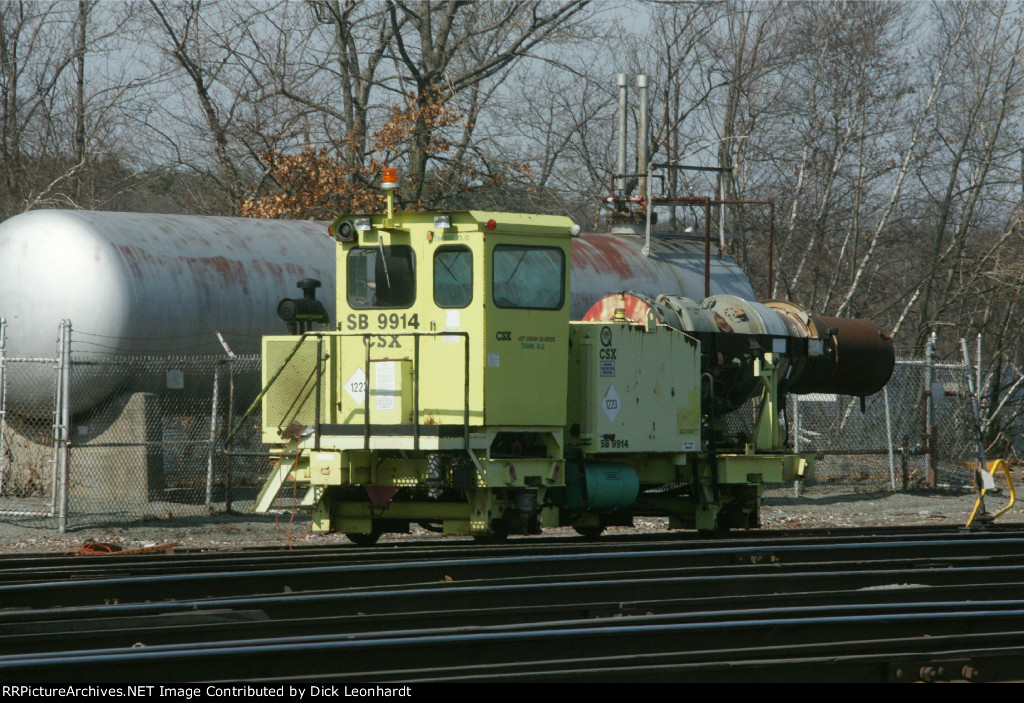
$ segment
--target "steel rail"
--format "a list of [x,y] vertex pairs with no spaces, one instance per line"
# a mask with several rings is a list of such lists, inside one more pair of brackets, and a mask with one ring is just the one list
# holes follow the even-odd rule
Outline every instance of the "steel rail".
[[[127,598],[133,587],[145,584],[150,595],[162,582],[177,588],[185,584],[204,582],[244,585],[250,579],[288,578],[292,590],[311,580],[310,588],[323,586],[316,579],[344,576],[348,587],[387,584],[428,582],[436,579],[497,578],[509,575],[522,579],[526,563],[546,576],[603,571],[633,571],[638,567],[650,570],[772,564],[779,568],[817,562],[917,560],[925,559],[1012,558],[1024,553],[1024,538],[1016,537],[991,540],[976,536],[973,540],[942,539],[925,541],[893,540],[882,542],[854,542],[817,545],[757,545],[734,547],[717,546],[668,549],[643,549],[581,553],[523,555],[519,554],[375,562],[358,561],[346,564],[294,564],[286,567],[251,564],[249,569],[240,570],[238,563],[210,564],[197,573],[191,565],[182,573],[164,568],[170,561],[127,562],[129,575],[120,576],[96,562],[100,557],[69,566],[74,581],[44,580],[53,573],[32,569],[7,568],[0,575],[0,604],[19,592],[18,580],[35,581],[37,590],[58,593],[63,587],[70,592],[86,589],[89,575],[95,575],[97,581],[107,581],[112,589],[122,588]],[[122,594],[112,593],[110,597],[122,598]]]
[[1024,672],[1024,619],[1024,561],[1020,533],[901,537],[889,540],[796,538],[781,544],[755,541],[554,546],[540,554],[522,554],[527,545],[457,555],[458,550],[411,549],[386,555],[347,550],[310,550],[310,554],[192,555],[68,559],[57,578],[42,571],[43,562],[7,560],[12,580],[0,587],[0,679],[18,681],[278,680],[483,681],[544,679],[553,681],[716,680],[715,676],[795,680],[832,661],[825,680],[906,680],[941,677],[956,655],[975,679],[1005,680],[1012,666]]
[[[899,615],[982,609],[989,611],[1024,611],[1024,600],[988,600],[982,604],[965,597],[958,601],[815,603],[804,602],[772,607],[695,607],[687,600],[648,602],[640,609],[625,602],[575,602],[531,608],[500,607],[387,613],[378,615],[356,614],[272,619],[259,609],[198,611],[171,614],[137,615],[78,622],[60,621],[20,623],[18,627],[7,626],[0,638],[0,656],[22,655],[30,658],[39,654],[134,646],[140,642],[150,647],[159,645],[217,643],[227,640],[244,641],[306,641],[337,636],[395,636],[395,622],[422,633],[428,631],[436,635],[486,629],[548,629],[574,621],[577,626],[591,627],[621,615],[642,615],[647,622],[715,622],[723,620],[765,621],[770,619],[819,618],[831,615]],[[60,632],[61,638],[54,640],[53,633]]]
[[[685,623],[646,623],[644,618],[609,620],[610,624],[554,623],[547,629],[501,631],[499,627],[487,631],[454,634],[390,633],[364,637],[352,635],[181,645],[0,657],[0,675],[4,680],[80,682],[114,680],[127,683],[174,679],[186,670],[191,681],[238,679],[299,668],[313,674],[345,674],[364,680],[390,669],[410,668],[433,660],[442,649],[447,662],[504,665],[512,655],[519,661],[546,661],[564,656],[565,651],[587,652],[590,656],[621,655],[623,644],[629,642],[629,654],[692,653],[708,661],[719,660],[718,652],[731,651],[735,657],[735,642],[744,642],[749,656],[760,657],[760,647],[822,646],[843,632],[844,642],[857,641],[859,653],[871,653],[872,639],[891,644],[893,640],[971,634],[976,645],[988,634],[1013,637],[1019,643],[1024,635],[1024,611],[990,611],[971,608],[960,612],[793,618]],[[994,629],[998,625],[1011,625],[1011,629]]]
[[[877,640],[871,643],[875,653],[862,654],[864,643],[844,640],[799,647],[761,647],[755,651],[739,649],[715,652],[716,661],[696,660],[685,653],[558,659],[545,662],[509,662],[502,666],[462,665],[381,672],[375,679],[383,682],[530,683],[734,683],[739,682],[776,683],[808,682],[841,683],[850,682],[913,683],[927,680],[1021,682],[1021,666],[1024,656],[1018,633],[992,633],[981,638],[975,635]],[[344,682],[353,680],[349,675],[343,678],[322,675],[315,678],[295,677],[292,681]],[[935,678],[933,673],[944,668],[949,669]]]
[[[578,586],[594,580],[653,581],[676,580],[698,588],[698,584],[711,584],[720,589],[754,588],[757,579],[774,579],[780,589],[787,583],[803,581],[826,584],[845,577],[868,587],[884,575],[942,584],[944,573],[974,571],[995,582],[1024,580],[1024,556],[1015,541],[1003,541],[1002,547],[1018,547],[1013,554],[972,556],[876,558],[878,550],[892,551],[898,547],[876,547],[874,560],[850,552],[851,560],[814,561],[822,557],[814,552],[805,563],[791,558],[807,552],[796,547],[753,555],[749,549],[728,550],[711,556],[716,562],[692,564],[692,553],[663,552],[603,555],[546,556],[527,559],[488,558],[464,560],[435,560],[411,563],[300,567],[266,570],[140,575],[61,581],[31,580],[0,585],[0,606],[8,608],[30,608],[49,604],[66,606],[97,604],[110,600],[122,603],[151,600],[219,597],[323,590],[342,587],[348,594],[364,588],[427,587],[440,582],[452,585],[472,582],[489,584],[570,582]],[[831,550],[836,557],[845,550],[841,544]],[[943,546],[932,542],[929,551]],[[980,560],[984,565],[971,564]]]
[[173,554],[162,553],[145,555],[112,553],[100,555],[101,559],[70,558],[62,554],[47,553],[27,554],[0,554],[0,575],[9,570],[33,567],[50,570],[76,569],[88,564],[94,568],[99,561],[106,570],[116,563],[134,564],[147,563],[169,564],[186,562],[190,566],[213,562],[243,564],[247,561],[259,565],[275,562],[299,561],[310,558],[332,559],[338,562],[371,562],[418,558],[536,555],[550,552],[559,554],[628,551],[639,549],[681,549],[694,544],[697,548],[762,546],[766,543],[778,545],[818,544],[827,545],[849,541],[926,540],[939,538],[958,541],[1006,539],[1024,536],[1024,530],[1016,526],[994,525],[982,532],[967,532],[957,528],[909,527],[893,528],[765,531],[744,533],[742,537],[717,538],[710,542],[691,532],[681,532],[633,535],[605,535],[598,541],[586,541],[576,536],[514,539],[505,544],[481,546],[474,543],[454,542],[450,539],[409,543],[388,543],[369,548],[350,545],[250,547],[232,551],[201,551],[178,547]]

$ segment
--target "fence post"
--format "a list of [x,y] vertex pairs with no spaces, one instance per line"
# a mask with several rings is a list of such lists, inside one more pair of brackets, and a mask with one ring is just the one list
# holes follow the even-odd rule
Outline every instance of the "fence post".
[[4,496],[4,480],[10,470],[7,460],[6,443],[6,332],[6,319],[0,316],[0,497]]
[[887,387],[883,389],[883,397],[885,417],[886,434],[890,468],[890,480],[892,489],[896,491],[895,461],[891,422],[890,409]]
[[208,455],[206,489],[206,505],[208,509],[212,504],[212,499],[216,445],[217,427],[217,414],[219,402],[219,373],[221,364],[215,361],[214,366],[211,406],[210,429],[210,445]]
[[50,516],[56,516],[58,512],[58,507],[60,492],[60,457],[59,432],[62,400],[63,378],[62,358],[64,329],[62,321],[58,327],[58,335],[56,352],[54,362],[55,381],[54,388],[53,420],[51,431],[52,449],[50,461],[51,469],[50,504],[49,508]]
[[71,321],[62,319],[61,326],[60,380],[61,384],[59,391],[61,399],[60,407],[56,410],[60,414],[59,435],[59,455],[60,497],[59,532],[66,533],[69,502],[69,451],[71,404],[70,394],[71,378]]
[[985,421],[984,408],[982,404],[982,400],[984,395],[982,365],[982,336],[980,332],[977,336],[976,362],[976,390],[978,402],[978,406],[981,426],[985,427]]
[[[235,389],[234,373],[235,369],[234,363],[236,356],[220,332],[216,330],[216,335],[218,339],[228,356],[227,362],[229,371],[228,426],[232,426],[234,422],[234,411]],[[232,512],[232,485],[231,476],[232,468],[231,445],[227,446],[228,454],[226,458],[225,485],[225,512],[229,514]]]
[[[234,375],[234,362],[235,358],[233,354],[227,362],[229,370],[229,389],[228,410],[229,426],[234,423],[235,380]],[[229,453],[227,457],[225,481],[225,512],[229,514],[232,512],[232,458]],[[232,447],[230,445],[227,450],[231,451]]]
[[926,345],[926,366],[924,396],[925,400],[924,425],[922,438],[924,447],[927,480],[932,488],[937,487],[937,474],[934,455],[935,444],[934,429],[934,402],[932,392],[934,377],[936,345],[937,334],[933,330]]
[[[793,424],[794,434],[794,453],[800,454],[800,400],[798,396],[791,396],[794,406],[794,420]],[[794,481],[794,497],[799,498],[800,496],[801,481],[798,479]]]

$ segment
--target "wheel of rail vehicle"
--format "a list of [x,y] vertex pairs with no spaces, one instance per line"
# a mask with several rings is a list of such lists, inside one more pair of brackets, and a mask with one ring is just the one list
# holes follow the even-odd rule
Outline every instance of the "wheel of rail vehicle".
[[491,528],[486,534],[474,534],[473,537],[474,542],[481,545],[490,545],[503,544],[508,541],[509,534],[507,530],[502,528],[496,523],[492,523]]
[[345,537],[350,541],[357,546],[364,547],[372,546],[377,543],[382,533],[375,531],[367,534],[359,533],[345,533]]
[[605,525],[589,526],[575,526],[574,524],[573,528],[578,534],[588,540],[596,540],[602,535],[605,529]]

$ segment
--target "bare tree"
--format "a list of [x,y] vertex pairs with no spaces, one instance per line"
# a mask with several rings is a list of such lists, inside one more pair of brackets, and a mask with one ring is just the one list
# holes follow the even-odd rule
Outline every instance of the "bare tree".
[[[1024,45],[1024,22],[1020,13],[1005,3],[979,3],[945,8],[939,22],[957,18],[966,23],[965,40],[956,46],[955,65],[930,135],[933,146],[917,175],[934,224],[922,278],[914,290],[920,291],[917,301],[916,347],[922,348],[926,337],[956,309],[961,287],[969,289],[985,268],[961,266],[965,258],[976,259],[980,231],[1006,224],[991,220],[993,214],[1007,211],[1000,197],[1005,193],[1007,164],[1015,166],[1020,149],[1019,137],[1009,124],[1024,100],[1024,77],[1020,69],[1020,58]],[[1004,245],[1001,237],[991,243],[1000,247]],[[945,173],[944,183],[937,178]]]
[[91,20],[99,5],[93,0],[74,3],[8,2],[0,6],[0,176],[5,184],[0,199],[0,209],[7,215],[40,206],[94,207],[110,200],[130,177],[122,160],[108,147],[116,137],[119,117],[131,81],[122,82],[123,76],[108,71],[104,76],[87,74],[87,56],[114,50],[125,15],[122,7],[102,7],[102,29]]
[[372,101],[375,91],[381,88],[380,68],[394,37],[395,28],[387,16],[387,9],[383,2],[347,0],[308,0],[309,11],[316,24],[300,35],[304,40],[287,44],[288,50],[265,62],[269,78],[280,95],[292,102],[298,111],[308,111],[309,117],[324,131],[323,138],[342,154],[353,178],[360,172],[370,151],[369,141],[375,106]]
[[[402,194],[414,203],[423,197],[427,167],[435,134],[431,124],[432,106],[444,94],[461,95],[505,74],[511,66],[557,36],[565,36],[583,15],[588,1],[578,0],[552,5],[537,1],[520,1],[500,3],[438,2],[406,2],[387,0],[388,10],[394,32],[394,54],[402,69],[402,80],[412,86],[413,97],[419,114],[413,129],[408,159],[408,180]],[[472,122],[465,125],[472,131]]]
[[[227,105],[222,106],[215,94],[216,86],[227,79],[234,52],[224,47],[225,42],[216,41],[214,32],[206,31],[209,25],[202,0],[194,0],[169,5],[150,0],[150,8],[162,40],[157,46],[182,70],[192,88],[192,93],[198,105],[206,131],[213,143],[214,153],[219,167],[214,178],[233,203],[246,195],[247,186],[231,149],[229,131],[232,125],[231,119],[239,97],[234,91],[227,93]],[[218,52],[217,42],[223,45]],[[238,27],[224,27],[229,31]]]
[[[786,5],[777,3],[761,4],[741,1],[728,3],[704,39],[715,60],[707,76],[708,84],[724,86],[724,91],[716,90],[706,106],[713,114],[708,118],[717,133],[711,146],[716,156],[716,167],[723,169],[724,195],[729,199],[748,198],[746,182],[754,175],[748,169],[750,162],[746,155],[755,132],[764,130],[763,116],[779,95],[777,76],[784,71],[789,41],[784,40]],[[734,224],[742,230],[742,222],[738,220]]]

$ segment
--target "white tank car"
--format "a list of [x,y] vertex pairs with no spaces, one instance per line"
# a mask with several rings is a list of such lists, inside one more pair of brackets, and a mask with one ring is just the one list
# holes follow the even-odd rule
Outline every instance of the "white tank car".
[[[0,224],[0,317],[7,319],[7,357],[54,357],[59,323],[64,319],[72,321],[72,357],[78,361],[113,355],[177,355],[224,354],[214,332],[220,331],[236,353],[257,353],[263,333],[285,333],[285,326],[275,315],[279,299],[300,296],[296,281],[315,277],[323,282],[321,298],[334,319],[334,243],[326,234],[326,224],[317,222],[60,210],[40,210],[20,214]],[[85,411],[107,396],[120,382],[106,373],[91,373],[88,365],[74,368],[74,412]],[[29,382],[24,376],[8,375],[8,400],[13,406],[42,407],[52,402],[52,390]]]
[[[302,297],[295,283],[306,277],[323,281],[317,294],[335,323],[335,241],[327,236],[327,222],[57,210],[41,210],[20,214],[0,224],[0,317],[7,318],[7,357],[54,357],[59,322],[64,319],[72,321],[72,358],[82,361],[115,355],[182,355],[223,354],[214,332],[219,330],[237,353],[258,353],[261,335],[286,333],[284,324],[276,315],[277,304],[284,297]],[[585,233],[573,241],[571,284],[571,317],[580,320],[594,302],[613,292],[628,290],[651,296],[671,294],[703,299],[703,242],[673,237],[657,237],[650,258],[640,252],[643,236]],[[87,411],[117,388],[131,387],[129,382],[83,364],[74,368],[74,413]],[[711,292],[751,299],[754,295],[748,280],[734,260],[712,256]],[[45,407],[52,402],[52,390],[9,373],[7,399],[13,408]]]

